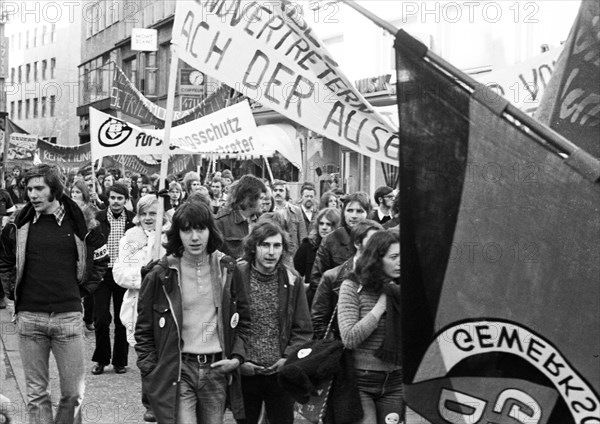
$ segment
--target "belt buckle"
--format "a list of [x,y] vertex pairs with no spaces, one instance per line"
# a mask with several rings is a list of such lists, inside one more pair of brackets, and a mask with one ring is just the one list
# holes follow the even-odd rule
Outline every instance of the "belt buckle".
[[199,354],[198,356],[197,354],[197,359],[200,364],[204,365],[209,363],[209,355],[203,354]]

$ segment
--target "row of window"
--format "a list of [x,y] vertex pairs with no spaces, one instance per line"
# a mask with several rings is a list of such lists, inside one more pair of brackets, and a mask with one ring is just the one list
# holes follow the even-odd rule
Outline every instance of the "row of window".
[[10,108],[10,116],[14,119],[22,120],[23,119],[53,117],[55,116],[56,95],[52,95],[48,97],[37,98],[15,101],[11,101]]
[[24,49],[35,48],[39,46],[43,46],[57,42],[56,41],[56,25],[52,23],[49,30],[45,24],[41,27],[10,35],[10,47],[11,51]]
[[43,81],[55,78],[56,58],[50,58],[50,71],[48,76],[48,60],[36,61],[32,64],[20,65],[17,68],[11,67],[11,72],[10,79],[12,83],[19,83],[17,84]]

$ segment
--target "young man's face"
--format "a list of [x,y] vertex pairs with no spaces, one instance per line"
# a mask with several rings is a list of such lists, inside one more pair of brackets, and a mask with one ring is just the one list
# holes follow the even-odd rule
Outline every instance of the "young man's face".
[[395,195],[394,197],[394,195],[392,191],[391,193],[390,193],[386,195],[381,198],[380,204],[386,208],[391,208],[393,204]]
[[187,230],[180,230],[179,233],[185,253],[195,257],[205,253],[207,248],[207,244],[209,240],[209,236],[210,234],[208,228],[200,229],[195,229],[191,228]]
[[192,181],[190,184],[190,192],[192,193],[200,189],[201,185],[200,181]]
[[125,206],[126,199],[124,195],[117,193],[113,191],[110,191],[109,196],[109,206],[113,214],[119,215],[123,210]]
[[54,196],[50,193],[50,188],[44,181],[43,177],[38,177],[32,178],[27,182],[27,194],[30,200],[30,201],[36,212],[43,214],[47,214],[52,213],[57,206]]
[[344,210],[344,215],[345,221],[349,228],[353,227],[359,222],[367,217],[367,212],[358,201],[354,201],[347,204]]
[[220,182],[215,182],[211,184],[211,188],[213,195],[218,196],[220,196],[222,193],[222,187]]
[[302,194],[302,198],[301,200],[303,205],[305,209],[310,209],[312,208],[314,204],[315,192],[312,190],[304,190]]
[[277,185],[273,187],[272,191],[275,204],[281,205],[281,204],[285,203],[286,193],[286,189],[284,185]]
[[258,271],[264,273],[272,273],[276,267],[282,256],[283,252],[283,243],[281,233],[273,236],[265,238],[262,242],[258,243],[256,249],[255,266]]

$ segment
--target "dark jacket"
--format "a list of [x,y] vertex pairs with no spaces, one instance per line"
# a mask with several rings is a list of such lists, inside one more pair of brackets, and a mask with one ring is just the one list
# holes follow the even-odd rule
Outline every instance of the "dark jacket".
[[[88,230],[86,221],[82,212],[75,202],[65,196],[60,200],[65,209],[65,219],[70,219],[75,233],[74,238],[78,254],[77,267],[77,279],[81,296],[87,295],[94,292],[101,282],[109,262],[108,252],[104,238],[98,227]],[[24,272],[25,262],[25,254],[30,225],[35,215],[35,210],[29,202],[17,215],[14,222],[6,226],[2,233],[2,250],[0,254],[0,277],[9,298],[17,303],[18,288]]]
[[[311,320],[305,293],[304,287],[298,274],[284,266],[278,266],[278,274],[279,289],[278,293],[279,307],[279,346],[282,357],[286,358],[299,346],[312,339],[313,332]],[[248,292],[250,287],[250,275],[251,265],[245,261],[241,261],[236,267],[233,277],[234,281],[243,284]]]
[[304,239],[295,254],[293,261],[295,270],[304,278],[306,275],[306,282],[310,276],[311,272],[319,245],[318,241],[311,237],[309,237]]
[[[107,241],[110,231],[110,224],[107,218],[108,208],[99,211],[96,215],[96,219],[100,222],[100,228]],[[125,231],[135,226],[133,222],[133,218],[135,217],[135,214],[123,208],[124,213],[126,214],[126,218]]]
[[[183,320],[182,296],[177,258],[170,256],[163,258],[145,277],[142,283],[138,303],[138,316],[135,333],[136,344],[135,349],[138,355],[137,364],[141,372],[143,384],[158,422],[162,424],[177,423],[178,386],[181,378],[181,351],[183,344],[181,337],[181,331]],[[250,313],[245,286],[231,278],[236,265],[230,257],[222,257],[219,261],[223,281],[222,304],[218,310],[223,342],[223,356],[229,359],[235,354],[245,361],[245,347],[250,325]],[[244,418],[239,369],[232,373],[232,382],[229,388],[229,406],[237,419]],[[231,318],[236,313],[240,315],[235,330],[231,328]]]
[[340,227],[325,237],[322,241],[318,249],[311,273],[309,285],[309,297],[313,298],[318,286],[324,272],[337,266],[342,264],[356,253],[356,249],[351,241],[349,230],[345,227]]
[[220,231],[222,233],[224,242],[221,251],[235,259],[241,258],[243,254],[242,240],[249,234],[249,227],[247,221],[238,210],[234,210],[229,207],[222,207],[216,218],[216,226]]
[[[352,257],[344,263],[325,272],[317,289],[312,305],[311,313],[315,339],[322,339],[325,335],[326,330],[338,301],[339,297],[339,291],[341,284],[353,270],[354,266],[354,257]],[[341,339],[338,324],[336,318],[332,324],[332,332],[335,339]]]

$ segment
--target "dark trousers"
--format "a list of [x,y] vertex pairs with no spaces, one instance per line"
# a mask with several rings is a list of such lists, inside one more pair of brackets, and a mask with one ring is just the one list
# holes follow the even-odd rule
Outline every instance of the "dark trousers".
[[124,294],[126,290],[115,283],[112,272],[112,268],[108,268],[103,280],[98,288],[94,293],[94,320],[96,345],[92,361],[102,364],[107,365],[111,363],[111,351],[110,326],[112,319],[110,308],[111,299],[112,297],[115,328],[114,335],[114,347],[112,353],[112,362],[113,366],[121,367],[127,365],[128,349],[129,346],[126,337],[126,329],[121,322],[119,316]]
[[94,312],[94,298],[93,294],[91,294],[83,297],[83,309],[84,311],[83,320],[86,325],[93,324],[94,320],[93,318]]
[[237,420],[237,424],[257,424],[259,419],[263,402],[264,402],[267,416],[269,423],[286,424],[293,424],[294,418],[294,414],[293,410],[294,402],[293,398],[279,386],[277,379],[277,374],[269,375],[242,376],[242,389],[246,419],[242,420]]

